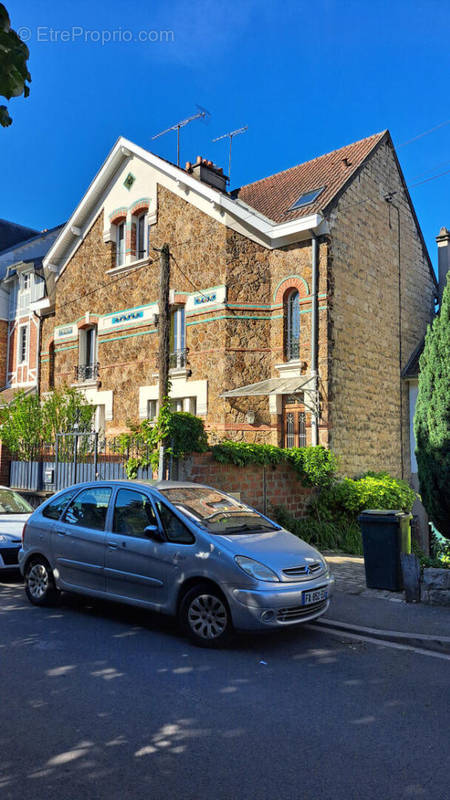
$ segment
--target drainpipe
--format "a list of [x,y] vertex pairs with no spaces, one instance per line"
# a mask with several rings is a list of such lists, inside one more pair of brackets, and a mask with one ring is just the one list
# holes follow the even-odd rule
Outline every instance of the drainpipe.
[[314,447],[318,445],[318,426],[319,422],[318,403],[318,322],[317,303],[318,281],[318,241],[315,233],[311,230],[312,242],[312,284],[311,291],[312,299],[311,322],[311,364],[310,373],[313,385],[313,410],[311,418],[311,443]]

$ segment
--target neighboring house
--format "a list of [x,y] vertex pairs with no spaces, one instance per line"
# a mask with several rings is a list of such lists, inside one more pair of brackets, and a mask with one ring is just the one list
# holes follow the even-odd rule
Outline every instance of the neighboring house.
[[[417,473],[417,463],[415,453],[416,442],[414,434],[413,423],[418,392],[419,367],[420,357],[423,351],[425,342],[423,336],[409,359],[402,372],[402,376],[408,385],[409,397],[410,443],[410,467],[414,488],[419,489]],[[450,232],[447,228],[442,227],[436,239],[438,250],[438,283],[437,300],[440,306],[444,289],[447,281],[447,276],[450,271]]]
[[[0,222],[0,240],[2,244],[10,242],[8,246],[0,251],[0,404],[10,401],[17,390],[36,391],[38,382],[40,340],[40,309],[47,304],[45,283],[42,266],[42,258],[55,240],[62,226],[47,231],[37,232],[12,223]],[[19,239],[19,233],[24,237]]]
[[223,437],[291,446],[320,443],[333,448],[340,458],[341,470],[351,475],[371,468],[409,477],[410,454],[408,392],[400,373],[432,318],[435,277],[389,133],[383,132],[229,193],[226,176],[210,162],[200,158],[184,170],[120,138],[44,260],[45,277],[57,276],[50,290],[52,309],[42,324],[41,392],[65,383],[77,385],[97,408],[97,428],[113,434],[158,412],[158,334],[159,248],[167,241],[171,251],[171,395],[174,406],[202,416],[212,439]]

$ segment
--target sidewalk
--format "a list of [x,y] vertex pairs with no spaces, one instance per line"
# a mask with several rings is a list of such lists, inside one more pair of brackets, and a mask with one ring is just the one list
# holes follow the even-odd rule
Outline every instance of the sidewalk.
[[393,632],[400,632],[412,635],[416,634],[437,637],[450,637],[450,607],[425,605],[421,603],[405,603],[403,592],[368,589],[365,582],[364,561],[363,557],[324,551],[324,555],[329,563],[336,582],[332,600],[324,619],[331,620],[367,628],[373,628]]

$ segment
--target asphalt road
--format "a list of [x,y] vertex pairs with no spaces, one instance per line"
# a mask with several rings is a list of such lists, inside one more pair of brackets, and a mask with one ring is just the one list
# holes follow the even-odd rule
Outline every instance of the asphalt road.
[[28,603],[20,583],[0,583],[0,794],[1,798],[77,800],[99,799],[242,800],[349,800],[446,799],[450,796],[448,776],[450,661],[304,629],[267,636],[240,636],[228,651],[208,651],[195,648],[183,639],[172,621],[133,609],[66,596],[57,609],[36,609]]

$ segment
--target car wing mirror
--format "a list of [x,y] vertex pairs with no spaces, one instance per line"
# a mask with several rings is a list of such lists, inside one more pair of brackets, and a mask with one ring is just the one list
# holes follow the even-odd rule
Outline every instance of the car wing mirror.
[[153,540],[160,541],[162,540],[161,532],[158,525],[151,524],[145,527],[144,532],[147,537]]

